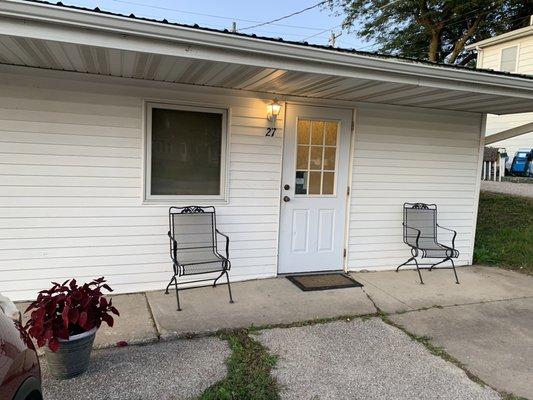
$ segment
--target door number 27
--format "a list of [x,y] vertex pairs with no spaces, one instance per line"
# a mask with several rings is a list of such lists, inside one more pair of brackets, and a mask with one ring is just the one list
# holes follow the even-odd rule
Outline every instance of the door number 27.
[[266,135],[264,136],[269,137],[274,137],[275,135],[275,131],[276,133],[277,128],[272,128],[270,127],[266,129]]

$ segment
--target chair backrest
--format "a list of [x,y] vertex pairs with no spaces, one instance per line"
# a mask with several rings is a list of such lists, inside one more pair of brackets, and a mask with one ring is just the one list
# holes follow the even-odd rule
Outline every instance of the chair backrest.
[[200,261],[207,254],[215,252],[216,246],[216,221],[215,208],[211,206],[206,207],[200,206],[189,206],[185,207],[170,207],[169,212],[169,230],[171,237],[175,240],[178,259],[182,263]]
[[435,243],[437,239],[437,207],[435,204],[415,203],[404,203],[404,213],[403,218],[404,226],[403,228],[404,242],[412,246],[416,246],[416,241],[418,233],[415,229],[420,230],[420,236],[418,241],[419,247],[424,247],[424,244]]

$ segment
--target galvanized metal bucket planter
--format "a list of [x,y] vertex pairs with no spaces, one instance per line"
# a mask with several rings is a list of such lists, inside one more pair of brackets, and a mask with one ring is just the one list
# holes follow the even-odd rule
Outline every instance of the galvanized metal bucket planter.
[[87,369],[89,364],[90,356],[97,328],[95,327],[89,331],[76,335],[70,336],[69,340],[64,340],[60,339],[60,345],[58,351],[53,352],[47,347],[45,347],[45,355],[48,366],[49,372],[55,379],[69,379],[84,373]]

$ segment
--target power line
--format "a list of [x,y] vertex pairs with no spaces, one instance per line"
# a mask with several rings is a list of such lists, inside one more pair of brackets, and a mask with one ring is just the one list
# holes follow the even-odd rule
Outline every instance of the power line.
[[[470,18],[464,18],[464,19],[457,21],[453,22],[447,26],[452,26],[466,21]],[[472,10],[462,15],[463,16],[467,15],[480,10],[487,7],[480,7],[480,8]],[[377,46],[380,44],[374,43],[374,44],[361,47],[361,48],[358,49],[360,50]],[[454,19],[456,17],[455,16],[443,21],[441,21],[441,23],[445,23],[450,21]],[[413,50],[419,50],[424,48],[425,47],[420,47]]]
[[[303,41],[305,41],[314,37],[318,36],[331,30],[336,29],[343,26],[343,23],[340,24],[335,26],[331,28],[326,29],[320,32],[309,36],[303,39]],[[391,5],[400,1],[401,0],[394,0],[389,3],[380,7],[379,8],[379,9],[383,9]]]
[[249,26],[238,30],[240,30],[240,31],[254,28],[274,23],[291,17],[305,12],[307,11],[315,8],[326,3],[329,0],[324,0],[320,2],[308,7],[303,9],[284,16],[268,21]]
[[343,23],[340,24],[335,26],[324,30],[315,34],[308,36],[301,40],[303,41],[307,41],[307,40],[325,33],[329,31],[331,31],[340,27],[342,27]]
[[[144,7],[166,11],[170,11],[178,13],[201,16],[226,20],[231,21],[238,21],[242,22],[251,23],[264,24],[260,21],[252,20],[236,18],[210,14],[194,12],[190,11],[180,10],[167,7],[145,4],[137,2],[125,0],[110,0],[114,2]],[[301,29],[314,30],[320,30],[324,28],[319,28],[304,26],[285,24],[280,24],[272,23],[272,25],[284,27]],[[321,2],[325,4],[325,1]],[[242,29],[248,29],[247,27]]]
[[[375,43],[373,44],[368,45],[361,47],[360,47],[356,50],[362,50],[375,47],[379,45],[379,43]],[[457,21],[455,21],[450,24],[447,25],[450,26],[456,25],[463,22],[465,22],[470,19],[468,18],[464,18]],[[474,13],[482,9],[487,8],[485,7],[482,7],[475,9],[461,15],[462,18],[466,15]],[[454,20],[458,16],[453,16],[441,22],[444,23]],[[319,34],[327,32],[329,30],[325,30],[316,35],[312,35],[302,40],[306,40],[312,37],[318,36]],[[396,0],[382,7],[380,8],[382,9],[400,0]],[[425,47],[419,47],[412,50],[421,50],[427,48]],[[508,22],[511,22],[515,20],[522,18],[520,17]],[[332,28],[330,29],[334,29],[336,28]]]
[[[413,51],[428,50],[429,42],[427,45],[418,47],[411,49]],[[452,26],[466,21],[470,18],[466,18],[450,23],[452,24],[448,24],[448,26]],[[523,17],[519,17],[509,20],[508,23],[510,23],[521,19],[525,19],[530,17],[528,16],[521,16]],[[379,43],[375,43],[375,44],[364,46],[359,48],[358,50],[362,50],[367,48],[370,47],[375,47],[379,45]],[[482,7],[471,11],[470,13],[481,10],[482,9],[486,7]],[[454,19],[454,17],[453,17],[441,22],[445,23]],[[468,14],[469,13],[465,13],[464,15]]]

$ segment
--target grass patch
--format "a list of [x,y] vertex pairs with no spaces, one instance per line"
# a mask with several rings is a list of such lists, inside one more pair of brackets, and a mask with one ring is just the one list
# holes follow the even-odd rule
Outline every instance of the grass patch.
[[502,397],[503,400],[527,400],[526,398],[514,395],[514,394],[505,393],[501,393]]
[[222,339],[228,340],[232,353],[227,362],[228,374],[226,378],[207,389],[198,400],[279,400],[279,388],[277,382],[271,375],[271,370],[275,365],[277,361],[277,357],[269,354],[266,348],[257,341],[251,338],[247,329],[229,331],[221,334]]
[[533,199],[522,197],[481,192],[480,196],[474,255],[475,262],[480,264],[493,265],[533,274]]

